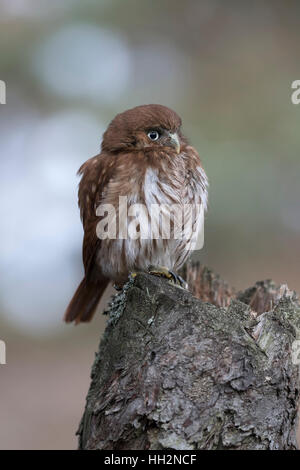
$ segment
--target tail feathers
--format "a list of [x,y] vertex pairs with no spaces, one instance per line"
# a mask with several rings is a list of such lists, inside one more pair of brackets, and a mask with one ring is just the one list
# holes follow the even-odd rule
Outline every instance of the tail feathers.
[[100,282],[96,283],[87,282],[85,278],[84,278],[79,285],[66,311],[64,316],[64,320],[68,323],[73,321],[77,324],[81,322],[89,322],[92,318],[95,312],[97,306],[103,293],[107,286],[109,281],[105,279]]

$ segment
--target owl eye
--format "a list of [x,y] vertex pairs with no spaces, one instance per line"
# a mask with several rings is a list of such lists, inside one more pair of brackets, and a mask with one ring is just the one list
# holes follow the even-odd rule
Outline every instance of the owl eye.
[[160,135],[160,133],[156,130],[150,130],[147,135],[148,135],[149,139],[153,141],[155,141],[159,139]]

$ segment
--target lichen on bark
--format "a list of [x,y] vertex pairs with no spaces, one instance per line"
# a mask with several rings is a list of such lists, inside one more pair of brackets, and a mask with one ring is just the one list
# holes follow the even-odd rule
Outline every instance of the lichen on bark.
[[114,299],[108,312],[109,320],[92,369],[92,380],[79,430],[79,449],[193,449],[296,449],[295,431],[299,388],[299,365],[293,364],[291,351],[294,341],[299,338],[300,324],[300,310],[296,295],[285,286],[276,287],[271,281],[259,283],[244,292],[237,293],[211,271],[196,264],[185,267],[185,274],[192,285],[191,292],[172,286],[167,280],[147,274],[140,274],[130,281]]

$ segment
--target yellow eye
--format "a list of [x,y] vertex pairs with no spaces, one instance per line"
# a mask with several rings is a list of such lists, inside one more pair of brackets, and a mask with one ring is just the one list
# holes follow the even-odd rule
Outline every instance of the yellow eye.
[[148,135],[149,139],[153,141],[155,141],[159,139],[160,135],[158,131],[154,130],[150,130],[147,135]]

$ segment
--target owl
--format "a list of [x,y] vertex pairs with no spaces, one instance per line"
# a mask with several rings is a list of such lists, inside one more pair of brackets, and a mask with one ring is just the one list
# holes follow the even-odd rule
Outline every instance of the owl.
[[86,161],[78,171],[81,178],[78,194],[79,207],[84,230],[83,247],[83,260],[85,276],[78,287],[65,313],[65,321],[78,323],[90,321],[106,287],[112,281],[118,286],[122,286],[127,280],[130,273],[144,272],[165,277],[177,284],[182,285],[182,280],[176,273],[180,269],[197,245],[198,234],[203,230],[203,214],[207,207],[207,178],[197,151],[188,142],[181,130],[181,119],[173,110],[161,105],[150,104],[136,107],[119,114],[112,120],[104,134],[100,154]]

